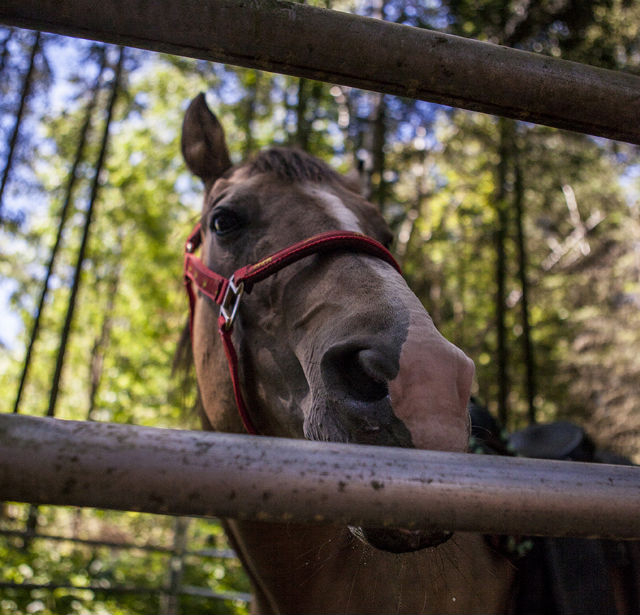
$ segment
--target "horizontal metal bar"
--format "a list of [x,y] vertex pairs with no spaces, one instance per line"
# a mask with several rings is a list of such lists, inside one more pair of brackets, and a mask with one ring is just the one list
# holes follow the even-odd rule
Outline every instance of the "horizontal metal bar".
[[199,557],[203,558],[224,559],[238,559],[236,553],[231,549],[199,549],[201,550],[190,551],[186,551],[184,555],[187,557]]
[[277,522],[332,523],[371,526],[392,526],[505,534],[640,538],[640,468],[464,454],[174,430],[8,415],[0,415],[0,499],[45,504],[83,506],[169,514],[214,516]]
[[[6,530],[0,529],[0,536],[4,536],[20,538],[30,540],[47,540],[57,542],[68,542],[85,545],[91,547],[104,547],[116,550],[120,549],[125,550],[138,550],[148,552],[167,554],[176,554],[175,548],[149,544],[139,544],[123,542],[108,541],[44,534],[29,531],[17,530]],[[233,550],[229,549],[201,549],[194,551],[184,551],[182,556],[197,558],[228,559],[237,559],[237,556]]]
[[160,594],[169,592],[165,588],[157,587],[112,586],[88,585],[82,586],[69,583],[58,583],[54,582],[48,583],[36,583],[26,582],[18,583],[6,581],[0,581],[0,589],[12,589],[25,591],[40,590],[45,590],[52,591],[60,589],[64,589],[80,591],[89,591],[102,593],[121,594]]
[[252,599],[252,594],[241,592],[215,592],[207,588],[195,586],[181,586],[181,587],[178,593],[182,595],[186,595],[223,600],[229,600],[249,603]]
[[1,23],[299,76],[444,104],[640,144],[640,77],[431,31],[280,0],[114,0],[105,3],[92,0],[3,0],[0,6]]
[[[169,588],[153,587],[120,586],[118,585],[110,586],[90,585],[82,586],[69,583],[35,583],[27,582],[19,583],[0,581],[0,589],[12,589],[25,591],[40,590],[54,591],[60,589],[65,589],[79,591],[89,591],[108,594],[174,594]],[[176,594],[183,595],[188,595],[211,599],[236,601],[248,603],[251,599],[251,594],[240,592],[215,592],[207,588],[191,586],[182,586]]]

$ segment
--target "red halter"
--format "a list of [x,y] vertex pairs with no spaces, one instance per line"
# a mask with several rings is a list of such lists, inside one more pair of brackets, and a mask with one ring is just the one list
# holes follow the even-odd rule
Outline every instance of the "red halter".
[[240,301],[244,293],[250,293],[253,285],[289,265],[309,255],[338,250],[352,250],[375,256],[392,265],[400,273],[400,267],[391,254],[383,245],[371,238],[361,234],[348,231],[334,231],[319,234],[277,252],[253,265],[248,265],[239,269],[228,279],[207,268],[205,264],[193,254],[202,242],[201,224],[197,224],[185,243],[184,280],[189,300],[190,314],[190,333],[193,341],[193,323],[196,294],[193,286],[220,306],[218,325],[229,366],[235,398],[239,413],[246,430],[250,434],[258,434],[251,420],[241,391],[238,375],[238,360],[231,336]]

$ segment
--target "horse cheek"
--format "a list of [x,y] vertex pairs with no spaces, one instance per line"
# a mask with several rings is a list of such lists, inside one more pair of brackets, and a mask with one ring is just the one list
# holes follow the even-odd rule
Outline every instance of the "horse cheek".
[[412,309],[408,334],[401,349],[398,375],[388,385],[393,410],[397,417],[404,422],[411,434],[415,448],[458,452],[465,452],[468,446],[469,422],[467,406],[474,372],[474,364],[462,351],[442,337],[426,314]]
[[217,313],[205,299],[199,297],[196,306],[193,328],[193,339],[192,346],[202,410],[211,429],[215,431],[238,433],[244,433],[245,430],[237,411],[229,374],[228,364],[217,331]]

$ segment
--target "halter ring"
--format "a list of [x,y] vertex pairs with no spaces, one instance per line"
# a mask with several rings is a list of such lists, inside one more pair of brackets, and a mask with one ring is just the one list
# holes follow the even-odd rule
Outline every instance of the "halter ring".
[[233,274],[229,280],[229,281],[220,305],[220,314],[224,321],[224,329],[229,332],[233,326],[233,323],[236,317],[241,298],[244,293],[244,283],[240,282],[236,287]]

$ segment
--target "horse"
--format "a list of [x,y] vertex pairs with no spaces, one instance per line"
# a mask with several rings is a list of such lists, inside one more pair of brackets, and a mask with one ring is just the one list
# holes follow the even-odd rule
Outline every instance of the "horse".
[[[201,261],[188,254],[186,283],[191,297],[190,337],[203,429],[216,431],[458,452],[467,452],[470,432],[468,405],[474,372],[472,359],[440,334],[426,310],[408,287],[388,251],[393,236],[378,209],[364,198],[356,184],[318,159],[295,148],[271,147],[238,165],[231,162],[223,128],[201,94],[190,103],[183,121],[182,152],[188,168],[205,183],[200,222],[189,241],[187,253],[200,246]],[[225,519],[223,526],[252,583],[254,613],[506,613],[512,611],[516,567],[504,553],[482,535],[461,532],[453,534],[395,528],[318,526]]]

